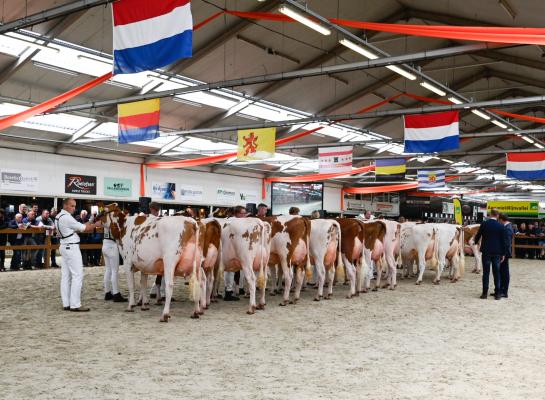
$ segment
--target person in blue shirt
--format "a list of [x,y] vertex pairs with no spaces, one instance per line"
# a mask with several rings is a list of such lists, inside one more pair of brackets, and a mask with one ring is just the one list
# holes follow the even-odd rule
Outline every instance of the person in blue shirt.
[[482,282],[482,292],[481,299],[486,299],[488,295],[490,270],[492,266],[492,269],[495,288],[494,297],[497,301],[501,299],[500,269],[500,265],[505,259],[507,252],[507,232],[504,226],[498,220],[499,214],[498,210],[494,209],[491,212],[490,218],[481,224],[478,232],[474,239],[477,244],[482,237],[481,246],[483,271]]
[[512,225],[509,221],[508,217],[504,214],[500,214],[499,218],[499,222],[503,224],[505,228],[507,237],[506,239],[507,243],[506,242],[507,249],[505,259],[501,262],[500,267],[500,279],[501,297],[508,298],[508,291],[510,280],[509,263],[509,259],[512,258],[512,244],[514,233]]

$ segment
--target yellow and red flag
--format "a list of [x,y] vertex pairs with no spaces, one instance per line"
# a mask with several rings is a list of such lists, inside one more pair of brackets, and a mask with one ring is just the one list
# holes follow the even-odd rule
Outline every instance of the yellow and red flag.
[[252,129],[244,130],[238,130],[238,145],[237,160],[260,160],[273,157],[275,153],[275,142],[276,128],[271,128]]

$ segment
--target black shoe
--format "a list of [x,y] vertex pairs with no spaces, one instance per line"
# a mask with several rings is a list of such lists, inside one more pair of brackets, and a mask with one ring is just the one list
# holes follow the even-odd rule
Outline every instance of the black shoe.
[[487,297],[487,292],[483,292],[481,296],[480,295],[480,299],[487,299],[488,295]]
[[234,296],[232,291],[226,291],[224,297],[224,301],[239,301],[240,299],[239,297],[235,296]]
[[121,295],[122,294],[118,292],[113,295],[113,302],[127,302],[128,300]]
[[105,293],[104,301],[105,300],[112,300],[114,297],[111,292],[109,292]]
[[52,268],[60,268],[60,266],[56,264],[52,264],[51,267]]
[[498,293],[498,294],[494,296],[495,301],[496,300],[500,300],[502,296],[502,295]]
[[495,297],[496,296],[495,292],[492,292],[488,295],[491,297]]
[[502,293],[501,296],[503,298],[508,298],[508,294],[506,293]]
[[68,305],[67,307],[63,307],[63,310],[66,311],[70,311],[70,307]]
[[76,308],[70,308],[69,311],[74,312],[87,312],[91,310],[87,307],[81,307],[83,306]]
[[240,288],[239,291],[239,295],[245,295],[245,291],[244,288]]
[[150,298],[155,299],[157,296],[157,294],[155,293],[151,293],[150,296]]

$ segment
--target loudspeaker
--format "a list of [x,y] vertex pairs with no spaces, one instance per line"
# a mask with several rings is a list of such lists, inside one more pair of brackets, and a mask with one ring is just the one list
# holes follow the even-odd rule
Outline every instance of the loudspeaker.
[[247,213],[250,215],[256,215],[257,213],[257,207],[256,203],[247,203],[246,206]]
[[319,210],[320,216],[320,218],[327,218],[327,211],[325,210]]
[[151,201],[151,198],[149,197],[139,197],[139,211],[144,213],[149,214],[149,205]]

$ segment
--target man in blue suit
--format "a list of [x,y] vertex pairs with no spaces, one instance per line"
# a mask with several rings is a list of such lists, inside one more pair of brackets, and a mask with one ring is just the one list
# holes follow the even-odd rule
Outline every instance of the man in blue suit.
[[493,209],[489,219],[482,223],[475,238],[475,243],[482,239],[481,246],[483,271],[482,282],[482,292],[481,299],[486,299],[488,295],[489,280],[490,270],[492,265],[493,276],[495,288],[494,299],[501,300],[500,263],[504,261],[507,253],[507,235],[505,227],[498,220],[499,214],[498,210]]
[[505,259],[501,262],[500,267],[500,277],[501,297],[508,298],[508,291],[510,279],[509,264],[509,258],[512,258],[512,244],[514,233],[512,225],[509,221],[508,217],[504,214],[500,214],[499,218],[499,222],[503,224],[505,228],[507,237],[507,249]]

